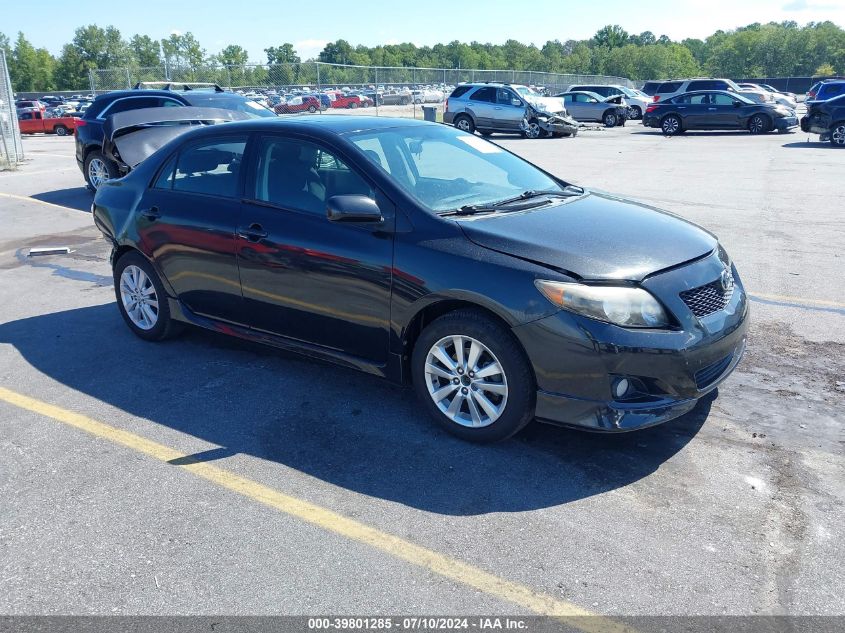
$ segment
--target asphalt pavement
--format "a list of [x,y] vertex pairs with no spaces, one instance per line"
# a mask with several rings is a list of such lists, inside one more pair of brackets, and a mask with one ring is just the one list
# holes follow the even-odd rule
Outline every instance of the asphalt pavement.
[[[845,229],[837,184],[845,170],[845,154],[802,134],[691,133],[670,139],[630,122],[625,128],[584,131],[575,138],[527,140],[495,135],[492,140],[576,184],[626,195],[677,213],[718,234],[736,263],[753,301],[748,356],[718,391],[685,417],[653,429],[617,436],[594,435],[534,424],[511,441],[489,447],[466,444],[438,430],[410,391],[362,374],[193,329],[174,341],[149,345],[130,334],[115,308],[107,246],[91,223],[89,194],[73,158],[73,138],[26,137],[27,164],[0,176],[0,614],[521,614],[537,613],[625,615],[845,614],[843,412],[845,408]],[[33,246],[69,246],[68,255],[26,257]]]

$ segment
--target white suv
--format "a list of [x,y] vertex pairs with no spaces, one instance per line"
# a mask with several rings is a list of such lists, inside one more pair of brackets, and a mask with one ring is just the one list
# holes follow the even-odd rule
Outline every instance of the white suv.
[[742,90],[736,83],[729,79],[696,78],[694,79],[665,81],[658,87],[653,96],[654,101],[662,101],[683,93],[694,91],[715,90],[724,90],[734,92],[742,92]]

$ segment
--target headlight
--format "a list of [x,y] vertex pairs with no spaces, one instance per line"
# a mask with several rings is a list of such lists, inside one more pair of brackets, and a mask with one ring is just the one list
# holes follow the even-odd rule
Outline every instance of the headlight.
[[536,280],[535,285],[542,294],[555,305],[588,317],[626,327],[660,328],[669,325],[669,318],[660,303],[646,290],[639,288],[619,286],[590,286],[582,284],[541,280]]

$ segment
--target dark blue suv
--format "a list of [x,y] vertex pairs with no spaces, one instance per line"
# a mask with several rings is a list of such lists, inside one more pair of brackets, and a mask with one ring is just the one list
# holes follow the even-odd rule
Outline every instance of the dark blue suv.
[[117,165],[103,154],[103,125],[107,117],[118,113],[137,109],[159,107],[181,107],[185,106],[210,107],[245,112],[255,117],[276,117],[274,113],[264,106],[241,95],[226,91],[215,85],[204,88],[195,88],[180,84],[182,90],[164,89],[142,89],[140,85],[133,89],[109,92],[96,97],[77,124],[75,135],[76,161],[90,189],[96,191],[103,181],[120,176]]
[[819,86],[814,101],[826,101],[839,96],[845,94],[845,80],[834,80],[832,81],[824,81]]

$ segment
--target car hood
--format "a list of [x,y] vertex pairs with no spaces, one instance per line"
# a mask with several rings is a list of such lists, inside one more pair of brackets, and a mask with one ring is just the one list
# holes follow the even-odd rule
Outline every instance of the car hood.
[[670,213],[603,193],[589,191],[575,199],[558,201],[551,205],[515,212],[473,216],[457,221],[467,238],[477,245],[554,268],[581,279],[596,280],[628,280],[639,281],[651,274],[701,257],[713,251],[718,242],[714,236],[705,230]]
[[562,98],[554,97],[546,97],[535,95],[522,95],[525,101],[532,105],[536,110],[552,114],[566,113],[565,103]]

